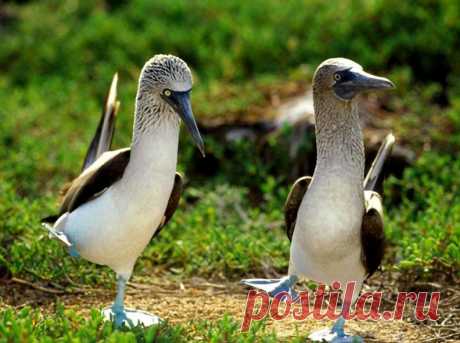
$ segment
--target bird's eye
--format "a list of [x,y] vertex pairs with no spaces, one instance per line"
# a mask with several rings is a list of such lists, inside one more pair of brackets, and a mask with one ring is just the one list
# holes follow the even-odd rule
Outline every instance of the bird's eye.
[[342,77],[340,74],[336,73],[334,75],[334,80],[336,81],[340,81]]
[[168,89],[167,89],[163,91],[163,94],[168,97],[171,96],[171,91]]

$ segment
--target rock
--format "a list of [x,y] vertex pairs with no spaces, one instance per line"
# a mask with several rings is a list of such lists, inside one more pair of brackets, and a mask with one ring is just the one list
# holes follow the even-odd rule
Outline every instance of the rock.
[[283,104],[280,105],[276,112],[277,113],[276,117],[275,122],[276,127],[279,128],[285,125],[289,125],[294,126],[304,123],[306,123],[314,126],[315,121],[314,117],[313,96],[312,91],[310,88],[307,92],[301,95],[287,101]]

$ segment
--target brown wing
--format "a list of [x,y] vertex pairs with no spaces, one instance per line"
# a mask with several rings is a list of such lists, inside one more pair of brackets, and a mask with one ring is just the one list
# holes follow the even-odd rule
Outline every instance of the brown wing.
[[98,159],[72,182],[63,197],[59,215],[61,215],[66,212],[71,212],[78,207],[88,201],[93,199],[103,193],[109,187],[121,178],[128,163],[130,158],[130,148],[127,148],[103,153]]
[[105,103],[99,123],[94,136],[89,147],[82,167],[82,172],[86,169],[101,156],[104,152],[109,151],[111,146],[115,128],[116,115],[120,104],[117,100],[117,94],[118,74],[116,73],[113,78]]
[[375,190],[377,183],[381,176],[384,164],[387,158],[391,154],[395,140],[394,134],[390,133],[385,138],[379,149],[365,178],[364,183],[364,190]]
[[378,193],[371,191],[365,191],[365,205],[366,209],[363,218],[361,232],[362,254],[362,262],[366,270],[367,277],[370,277],[379,267],[383,258],[385,246],[382,201],[380,196]]
[[172,217],[176,210],[178,206],[183,187],[183,182],[181,174],[176,172],[174,184],[168,203],[162,222],[154,234],[152,239],[158,235],[163,228],[169,221]]
[[311,177],[307,176],[299,178],[294,184],[288,196],[284,207],[286,230],[286,234],[291,242],[296,222],[297,215],[299,207],[312,179]]

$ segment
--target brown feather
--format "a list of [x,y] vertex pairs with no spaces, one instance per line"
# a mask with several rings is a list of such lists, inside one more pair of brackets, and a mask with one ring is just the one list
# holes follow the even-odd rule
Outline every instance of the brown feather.
[[[101,195],[108,188],[122,177],[130,157],[130,148],[126,148],[110,152],[106,152],[78,177],[72,182],[64,196],[60,210],[59,215],[51,216],[42,219],[42,222],[51,223],[55,222],[59,217],[66,212],[71,212],[78,207],[87,202]],[[173,216],[178,206],[183,186],[182,174],[176,173],[173,187],[162,222],[154,234],[152,238],[156,237]]]
[[284,208],[286,229],[286,233],[290,242],[294,232],[296,221],[298,211],[303,198],[307,190],[312,179],[313,178],[309,176],[305,176],[300,178],[294,183],[288,196]]
[[366,211],[363,217],[361,231],[362,254],[361,258],[366,271],[367,277],[370,277],[379,267],[383,258],[385,247],[384,228],[382,206],[380,195],[378,193],[371,191],[365,191]]
[[157,230],[155,232],[152,238],[155,238],[166,225],[172,217],[176,210],[179,204],[180,199],[183,188],[183,182],[181,173],[176,172],[173,189],[171,193],[163,219]]
[[[96,132],[88,149],[83,165],[83,172],[75,179],[64,186],[60,192],[61,198],[61,207],[58,215],[53,215],[42,219],[42,222],[51,223],[55,222],[61,215],[67,212],[71,212],[83,204],[103,194],[106,189],[122,178],[126,167],[129,162],[130,156],[130,148],[121,149],[113,151],[108,151],[111,145],[114,132],[116,115],[119,107],[119,103],[116,99],[117,95],[118,74],[115,74],[108,94],[106,98],[105,105]],[[162,222],[154,235],[154,238],[167,223],[170,220],[178,206],[183,184],[181,175],[176,173],[174,185]]]
[[130,148],[126,148],[105,153],[73,181],[70,186],[63,199],[59,214],[60,215],[66,212],[71,212],[78,207],[88,201],[93,199],[103,193],[103,191],[109,187],[121,178],[129,161],[130,155]]
[[58,215],[54,216],[49,216],[41,220],[41,222],[51,223],[53,218],[58,218],[63,214],[67,212],[71,212],[78,207],[102,194],[105,190],[121,178],[129,161],[130,155],[130,148],[126,148],[105,153],[89,167],[75,179],[71,182],[65,185],[61,193],[61,205]]
[[105,105],[103,109],[97,129],[86,154],[82,168],[82,172],[85,170],[94,162],[105,152],[110,150],[115,129],[116,115],[120,105],[117,99],[117,93],[118,75],[115,74],[105,101]]

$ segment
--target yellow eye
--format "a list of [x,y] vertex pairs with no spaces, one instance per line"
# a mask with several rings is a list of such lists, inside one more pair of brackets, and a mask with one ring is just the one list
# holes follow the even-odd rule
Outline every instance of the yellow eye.
[[336,73],[335,75],[334,73],[334,80],[337,81],[341,80],[342,76],[340,74]]
[[168,97],[171,96],[171,91],[169,89],[165,89],[167,90],[164,90],[163,94]]

